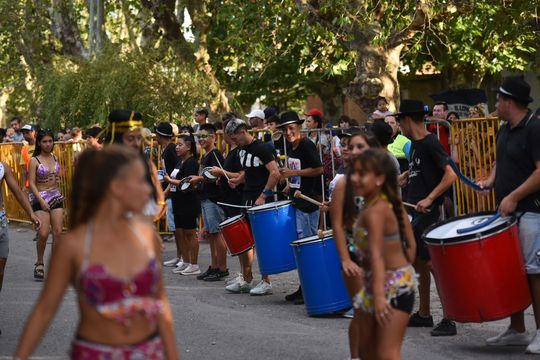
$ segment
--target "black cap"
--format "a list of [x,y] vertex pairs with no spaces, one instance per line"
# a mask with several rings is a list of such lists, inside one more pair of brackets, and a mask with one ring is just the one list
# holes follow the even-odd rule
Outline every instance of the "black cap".
[[400,105],[399,112],[393,115],[397,117],[405,115],[414,115],[423,114],[421,115],[428,113],[428,111],[426,111],[425,105],[422,101],[418,100],[403,100]]
[[209,113],[207,109],[205,108],[197,108],[195,111],[196,114],[205,114],[206,117],[208,117]]
[[280,116],[278,127],[281,127],[286,126],[290,124],[301,124],[305,121],[299,118],[298,114],[294,111],[287,111],[283,113]]
[[523,104],[530,104],[533,100],[529,93],[531,89],[529,84],[519,77],[508,77],[503,81],[502,85],[498,88],[498,93],[512,98]]
[[86,129],[85,135],[88,136],[95,138],[102,132],[102,129],[99,127],[96,126],[92,127],[87,130]]
[[167,122],[160,122],[155,128],[155,129],[156,134],[166,137],[172,137],[174,136],[173,129],[171,124]]

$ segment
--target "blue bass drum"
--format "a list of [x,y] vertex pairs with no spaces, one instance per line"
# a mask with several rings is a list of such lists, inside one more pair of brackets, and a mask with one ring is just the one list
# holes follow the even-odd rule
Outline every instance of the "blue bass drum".
[[321,239],[317,236],[309,237],[294,241],[291,245],[293,249],[296,261],[305,304],[308,315],[312,316],[315,315],[327,314],[347,309],[352,307],[351,299],[347,290],[342,276],[341,263],[332,235],[328,235]]
[[257,254],[260,271],[262,275],[268,275],[286,272],[295,269],[296,265],[293,252],[290,246],[291,242],[297,239],[295,211],[290,200],[274,202],[253,207],[247,210],[250,222],[252,232],[255,242],[255,249]]

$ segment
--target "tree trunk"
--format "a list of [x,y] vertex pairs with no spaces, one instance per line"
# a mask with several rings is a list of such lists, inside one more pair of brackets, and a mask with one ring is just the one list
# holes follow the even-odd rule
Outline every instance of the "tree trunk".
[[52,0],[51,6],[49,9],[51,20],[51,29],[54,35],[55,35],[62,45],[62,52],[67,55],[70,55],[76,58],[85,60],[89,60],[89,52],[85,47],[82,42],[79,29],[73,15],[72,2],[64,0]]
[[353,81],[346,87],[346,92],[354,102],[358,104],[367,115],[371,114],[375,109],[375,99],[379,96],[384,96],[392,109],[393,105],[398,110],[400,96],[399,85],[397,77],[400,61],[400,55],[404,45],[400,45],[389,49],[381,46],[375,47],[367,45],[363,45],[357,51],[356,75]]
[[330,81],[323,83],[319,84],[313,89],[317,94],[323,103],[324,117],[327,122],[335,123],[336,120],[342,115],[343,111],[344,96],[341,84],[335,81]]

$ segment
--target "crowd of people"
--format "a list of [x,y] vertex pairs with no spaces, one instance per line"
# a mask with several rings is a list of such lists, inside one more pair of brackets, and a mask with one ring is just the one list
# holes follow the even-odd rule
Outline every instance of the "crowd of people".
[[[330,223],[342,266],[343,277],[353,303],[349,333],[351,359],[398,359],[407,326],[432,328],[432,336],[449,336],[457,334],[456,324],[445,315],[435,327],[430,307],[431,258],[422,234],[441,219],[450,190],[457,177],[447,159],[453,154],[443,126],[432,119],[458,121],[445,103],[436,103],[431,114],[420,100],[402,100],[398,113],[389,112],[386,99],[378,97],[372,123],[364,127],[344,115],[339,121],[339,128],[325,127],[321,110],[310,109],[303,120],[297,112],[269,108],[250,112],[244,121],[235,113],[226,113],[219,122],[209,123],[207,109],[196,109],[194,127],[161,122],[154,129],[156,148],[149,130],[143,128],[142,115],[132,110],[113,110],[104,129],[94,127],[86,131],[88,149],[77,156],[71,194],[61,194],[56,183],[62,171],[53,153],[55,134],[26,125],[20,128],[26,144],[21,160],[28,196],[18,187],[7,164],[2,163],[0,173],[38,229],[34,278],[47,281],[28,321],[17,349],[17,358],[26,359],[35,348],[55,312],[67,287],[72,283],[78,294],[81,320],[72,347],[72,358],[99,358],[103,356],[141,354],[150,359],[177,358],[172,317],[160,274],[167,267],[180,276],[194,276],[202,282],[224,281],[224,291],[259,296],[272,294],[272,279],[262,272],[260,281],[253,278],[254,249],[239,254],[240,274],[229,274],[227,248],[220,226],[226,219],[245,213],[248,208],[289,198],[294,207],[297,239],[315,236]],[[504,216],[517,212],[521,219],[519,227],[537,327],[540,328],[540,291],[536,251],[540,250],[540,147],[540,118],[527,107],[531,101],[529,85],[519,78],[507,78],[498,90],[497,113],[504,122],[497,138],[497,155],[490,174],[477,184],[486,189],[495,189],[500,211]],[[486,341],[490,345],[528,344],[527,352],[540,354],[540,331],[530,340],[525,334],[523,313],[512,315],[510,329]],[[161,241],[150,223],[165,215],[177,247],[173,259],[160,259]],[[205,269],[199,262],[199,233],[210,242],[211,260]],[[63,195],[71,197],[69,231],[61,237]],[[7,232],[3,230],[0,243],[0,287],[7,255]],[[53,236],[53,252],[46,275],[43,256],[49,231]],[[302,286],[284,300],[304,304]],[[413,313],[416,292],[419,299],[418,311]],[[304,197],[293,196],[299,191]]]

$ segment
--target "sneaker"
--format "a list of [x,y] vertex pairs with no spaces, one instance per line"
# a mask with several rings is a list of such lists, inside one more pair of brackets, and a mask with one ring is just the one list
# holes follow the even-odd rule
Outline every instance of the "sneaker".
[[255,287],[250,290],[250,295],[258,296],[263,295],[272,294],[272,285],[269,283],[263,280],[261,280]]
[[298,299],[303,298],[303,295],[301,287],[299,287],[298,290],[291,294],[286,295],[285,298],[286,301],[293,302],[297,300]]
[[354,308],[349,309],[347,312],[346,311],[343,315],[344,318],[348,318],[352,319],[354,316]]
[[182,262],[181,263],[181,264],[171,271],[174,272],[172,273],[178,274],[185,270],[190,264]]
[[163,266],[169,267],[173,267],[178,266],[177,263],[182,260],[181,259],[177,257],[174,258],[163,262]]
[[525,352],[529,354],[540,354],[540,330],[536,330],[535,334],[532,340],[527,347]]
[[[486,339],[486,344],[493,346],[506,346],[510,345],[514,346],[527,345],[529,344],[529,340],[526,332],[520,333],[513,329],[509,328],[496,336]],[[537,339],[536,334],[533,342]]]
[[226,291],[228,291],[232,293],[246,293],[250,292],[251,288],[251,283],[249,283],[243,280],[243,278],[239,281],[231,284],[225,287]]
[[214,269],[209,266],[207,270],[203,273],[197,276],[198,281],[199,280],[203,280],[208,276],[212,274],[216,271],[219,271],[219,269]]
[[411,327],[433,327],[434,323],[433,324],[433,319],[431,315],[426,317],[422,316],[417,312],[412,314],[409,320],[408,326]]
[[242,273],[237,273],[235,277],[234,278],[230,278],[227,280],[226,281],[226,285],[231,285],[237,282],[242,281],[243,281],[243,277]]
[[443,318],[439,324],[433,328],[431,332],[430,331],[431,336],[453,336],[457,334],[456,323],[448,319]]
[[222,271],[218,269],[216,269],[216,271],[212,274],[211,274],[204,278],[204,281],[212,282],[216,281],[220,281],[224,279],[225,277],[229,276],[229,272],[228,270]]
[[190,264],[185,269],[180,272],[181,275],[195,275],[202,274],[198,265]]

